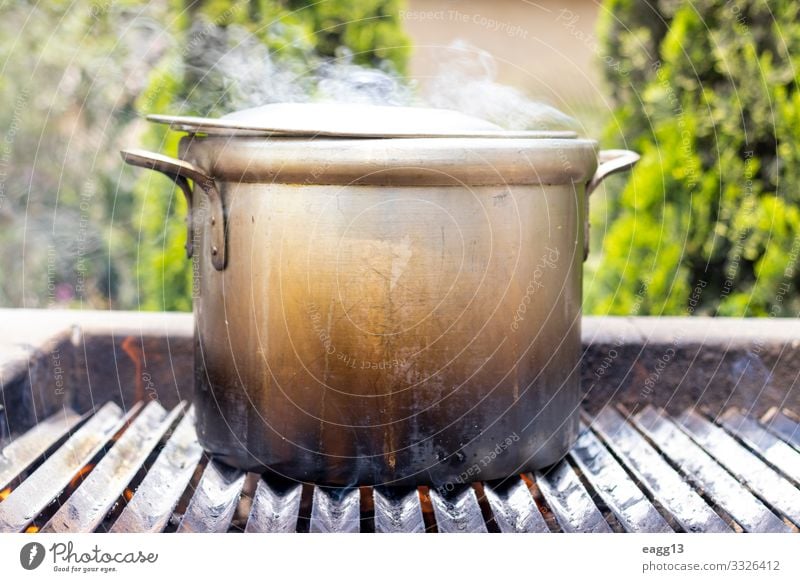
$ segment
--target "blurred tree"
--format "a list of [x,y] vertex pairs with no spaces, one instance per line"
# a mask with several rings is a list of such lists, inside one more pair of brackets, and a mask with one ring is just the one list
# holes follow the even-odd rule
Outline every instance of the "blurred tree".
[[5,106],[0,112],[0,245],[5,250],[0,257],[0,305],[37,307],[86,303],[90,306],[134,306],[133,262],[109,254],[109,242],[115,239],[124,250],[133,247],[128,218],[135,209],[128,182],[120,180],[119,146],[130,137],[125,133],[135,118],[134,100],[143,89],[144,72],[155,63],[132,50],[151,35],[156,21],[167,18],[165,3],[152,3],[143,15],[140,3],[125,0],[112,3],[23,2],[5,3],[0,8],[0,95]]
[[0,95],[7,106],[0,111],[0,243],[5,251],[0,257],[0,305],[39,307],[52,305],[179,310],[191,310],[191,265],[185,256],[185,202],[166,178],[151,172],[124,168],[117,152],[123,147],[142,146],[176,156],[179,135],[141,120],[148,113],[219,115],[240,107],[278,100],[304,100],[313,96],[322,71],[332,60],[358,63],[396,74],[403,72],[409,49],[398,20],[400,0],[323,0],[311,3],[288,0],[152,0],[144,4],[135,0],[98,0],[91,2],[17,2],[0,5]]
[[800,95],[796,70],[800,60],[800,4],[792,0],[698,0],[689,4],[672,0],[606,0],[599,25],[607,60],[621,66],[604,68],[617,107],[605,137],[610,144],[626,143],[643,154],[642,160],[622,193],[614,199],[601,259],[586,297],[586,311],[599,314],[693,314],[798,316],[800,309]]

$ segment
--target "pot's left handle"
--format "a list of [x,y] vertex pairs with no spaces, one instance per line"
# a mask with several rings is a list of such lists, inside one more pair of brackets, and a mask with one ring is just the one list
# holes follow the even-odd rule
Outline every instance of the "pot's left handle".
[[585,191],[586,209],[584,240],[584,261],[588,257],[589,247],[589,228],[588,205],[589,196],[593,193],[604,179],[613,174],[631,169],[640,160],[640,155],[635,152],[627,150],[615,150],[603,150],[598,153],[599,164],[595,173],[591,179],[586,185]]
[[210,223],[211,227],[211,260],[214,267],[220,271],[224,270],[226,265],[226,221],[222,199],[213,179],[196,166],[185,161],[175,159],[162,155],[138,149],[121,150],[122,159],[128,164],[158,171],[166,175],[180,187],[186,197],[188,209],[187,226],[187,256],[191,257],[193,253],[193,190],[189,180],[202,189],[208,197],[211,209]]

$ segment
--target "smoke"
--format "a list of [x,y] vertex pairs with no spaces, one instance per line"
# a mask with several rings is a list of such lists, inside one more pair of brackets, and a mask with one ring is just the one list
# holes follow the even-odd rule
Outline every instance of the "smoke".
[[184,111],[187,105],[201,115],[218,115],[278,102],[328,102],[402,106],[423,106],[456,110],[494,123],[506,129],[521,130],[576,129],[577,122],[552,106],[530,99],[517,89],[497,83],[495,62],[489,53],[462,41],[457,41],[439,52],[437,72],[421,84],[400,76],[387,61],[375,69],[359,65],[348,50],[342,47],[333,59],[323,59],[316,55],[311,47],[302,50],[295,46],[283,52],[273,52],[260,40],[241,27],[216,28],[198,24],[198,29],[203,31],[204,37],[187,56],[186,61],[197,85],[188,98],[178,109]]

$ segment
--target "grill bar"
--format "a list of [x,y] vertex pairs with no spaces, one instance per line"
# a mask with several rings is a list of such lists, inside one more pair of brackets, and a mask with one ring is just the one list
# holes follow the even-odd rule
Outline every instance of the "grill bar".
[[635,416],[635,422],[662,451],[679,467],[686,478],[705,492],[748,532],[788,532],[787,526],[722,467],[705,451],[677,427],[675,423],[650,406]]
[[725,522],[703,499],[661,456],[617,411],[611,408],[604,408],[593,420],[592,426],[600,435],[604,441],[636,477],[658,504],[665,508],[681,528],[687,532],[699,532],[720,533],[733,531]]
[[359,488],[345,489],[331,489],[315,486],[313,494],[313,503],[310,526],[310,532],[315,533],[356,533],[360,531],[360,492]]
[[223,465],[212,460],[208,464],[178,528],[179,533],[194,533],[198,532],[221,533],[227,532],[231,524],[245,481],[246,473]]
[[494,515],[495,522],[502,533],[548,533],[549,529],[545,520],[538,508],[525,482],[520,477],[512,477],[499,483],[484,483],[484,493]]
[[439,532],[444,533],[480,533],[488,531],[482,515],[478,500],[473,487],[466,485],[461,485],[450,490],[441,492],[431,487],[429,493],[430,499],[433,507]]
[[302,484],[294,484],[284,487],[269,484],[262,478],[258,483],[245,530],[248,533],[290,533],[296,531],[302,493]]
[[610,533],[612,530],[572,467],[565,461],[561,461],[553,468],[547,472],[536,471],[536,482],[544,498],[554,515],[559,525],[564,532],[589,533]]
[[113,526],[111,532],[158,532],[163,531],[198,465],[202,456],[202,449],[197,441],[194,425],[194,411],[192,407],[186,413],[164,448]]
[[122,411],[115,403],[108,403],[89,420],[29,477],[13,490],[7,499],[0,504],[0,532],[18,532],[30,524],[40,512],[68,486],[71,480],[101,449],[114,434],[121,428]]
[[[172,522],[180,532],[290,532],[294,531],[331,532],[373,531],[380,532],[516,532],[707,531],[793,531],[800,518],[800,489],[796,480],[800,452],[791,445],[796,433],[791,413],[775,411],[760,422],[737,410],[723,411],[716,423],[693,410],[675,419],[649,406],[632,417],[606,407],[592,419],[587,416],[576,446],[565,460],[544,471],[481,484],[423,488],[364,487],[339,489],[285,482],[274,477],[250,475],[204,458],[194,430],[193,410],[182,405],[168,413],[157,403],[135,407],[126,415],[111,403],[83,419],[70,410],[48,419],[5,447],[0,457],[0,475],[6,484],[0,491],[0,531],[18,531],[47,522],[43,531],[93,531],[100,525],[112,532],[165,531]],[[120,512],[114,508],[124,489],[127,502]]]
[[419,494],[416,488],[375,487],[373,494],[375,513],[375,532],[380,533],[423,533],[425,529],[423,514]]
[[571,453],[571,457],[583,474],[616,517],[625,530],[631,532],[672,532],[672,529],[648,499],[604,446],[586,427],[582,425],[582,431]]
[[800,481],[800,453],[771,433],[755,420],[746,416],[736,409],[730,409],[723,414],[719,420],[723,427],[742,441],[750,448],[755,451],[764,459],[794,481],[797,485]]
[[72,410],[66,409],[50,417],[40,423],[24,435],[8,445],[0,453],[0,489],[7,487],[10,483],[68,433],[82,418]]
[[752,453],[741,448],[735,439],[693,410],[688,410],[679,420],[682,426],[696,442],[700,444],[709,452],[732,474],[771,506],[777,509],[796,525],[800,525],[800,491]]

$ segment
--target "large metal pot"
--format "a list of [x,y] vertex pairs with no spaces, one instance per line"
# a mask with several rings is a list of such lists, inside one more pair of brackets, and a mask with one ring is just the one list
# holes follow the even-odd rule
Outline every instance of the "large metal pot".
[[[190,133],[180,141],[180,161],[134,149],[122,152],[127,163],[158,170],[177,182],[191,203],[187,250],[195,262],[196,394],[197,431],[202,445],[224,462],[249,470],[268,470],[294,479],[332,484],[449,484],[497,478],[545,466],[563,457],[577,436],[578,423],[582,263],[585,257],[587,196],[607,174],[633,166],[639,156],[627,151],[600,152],[600,167],[595,143],[568,132],[504,132],[488,123],[449,112],[395,108],[294,106],[280,105],[220,120],[156,117]],[[193,193],[189,179],[205,193]]]

